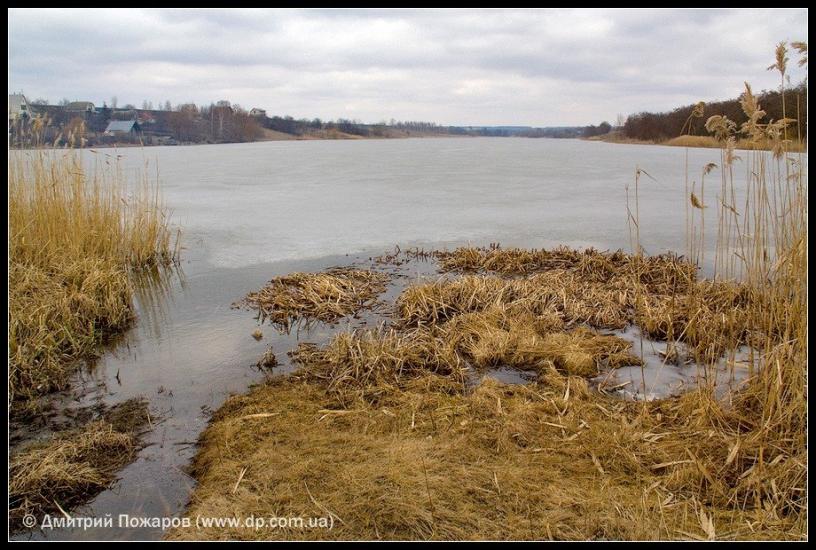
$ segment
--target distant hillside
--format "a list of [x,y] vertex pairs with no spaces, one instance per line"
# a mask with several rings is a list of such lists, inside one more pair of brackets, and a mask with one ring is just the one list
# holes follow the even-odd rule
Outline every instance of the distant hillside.
[[[660,142],[672,139],[689,132],[689,128],[684,128],[695,106],[687,105],[668,112],[658,113],[642,112],[629,116],[622,129],[623,137],[630,140]],[[691,135],[704,136],[709,135],[704,126],[706,120],[712,115],[725,115],[739,126],[747,120],[738,99],[706,103],[702,118],[693,119],[690,131]],[[798,119],[802,139],[807,139],[807,85],[804,83],[785,91],[786,117]],[[778,91],[764,91],[758,94],[760,106],[766,113],[765,121],[782,119],[782,94]],[[794,139],[796,130],[794,126]]]

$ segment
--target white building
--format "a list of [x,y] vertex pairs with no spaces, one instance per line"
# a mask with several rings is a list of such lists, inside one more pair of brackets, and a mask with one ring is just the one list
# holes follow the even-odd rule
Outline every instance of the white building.
[[65,112],[84,112],[91,113],[95,111],[95,106],[92,102],[88,101],[76,101],[68,103],[65,107]]
[[258,108],[254,108],[249,111],[250,116],[257,117],[266,117],[267,115],[265,110],[263,109]]
[[21,118],[30,118],[32,115],[30,105],[24,95],[22,93],[18,94],[9,94],[9,120],[17,120]]

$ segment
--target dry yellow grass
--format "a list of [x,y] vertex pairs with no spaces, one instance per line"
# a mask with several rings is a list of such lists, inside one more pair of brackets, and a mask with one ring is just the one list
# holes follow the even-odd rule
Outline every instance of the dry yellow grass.
[[290,354],[295,362],[302,367],[302,374],[311,379],[319,380],[326,384],[327,391],[335,396],[343,406],[357,399],[376,400],[379,395],[391,388],[398,388],[407,380],[430,372],[441,375],[460,388],[464,385],[465,365],[457,355],[453,346],[427,330],[396,331],[392,329],[378,329],[339,333],[328,345],[321,349],[311,344],[302,344]]
[[[579,260],[519,277],[471,275],[408,287],[398,301],[403,321],[392,328],[341,333],[323,348],[303,343],[292,355],[301,368],[294,376],[279,378],[225,404],[204,434],[193,471],[200,483],[187,513],[215,517],[332,516],[334,529],[214,528],[173,532],[172,539],[708,539],[801,538],[806,454],[791,441],[767,448],[762,415],[756,414],[766,396],[753,384],[726,403],[717,399],[713,388],[705,387],[684,396],[651,403],[626,403],[590,390],[584,378],[602,370],[639,362],[628,342],[584,328],[557,304],[585,299],[591,284],[620,284],[613,292],[628,298],[614,302],[631,312],[647,332],[699,344],[712,362],[748,335],[748,313],[756,296],[743,283],[697,280],[684,262],[616,255],[619,271],[600,261],[581,261],[581,252],[561,250],[561,256],[575,256]],[[466,369],[508,366],[537,373],[531,384],[508,386],[489,379],[470,389]],[[477,268],[488,254],[499,270],[514,274],[524,253],[512,250],[503,264],[497,251],[455,251]],[[551,286],[558,284],[557,300],[549,300]],[[635,285],[654,292],[635,292]]]
[[[662,145],[685,147],[712,148],[720,149],[722,145],[715,137],[708,136],[682,135],[660,143]],[[767,139],[756,142],[749,139],[740,139],[735,142],[734,148],[741,150],[762,150],[767,151],[773,149],[773,143]],[[793,141],[788,146],[788,150],[794,152],[807,152],[807,143],[802,141]]]
[[517,312],[502,306],[493,306],[483,311],[458,315],[440,329],[444,341],[450,343],[471,366],[485,368],[507,366],[522,370],[544,371],[554,366],[564,373],[582,376],[593,376],[605,369],[642,363],[639,358],[629,353],[630,343],[614,336],[600,335],[584,327],[579,327],[568,332],[563,331],[564,323],[556,312],[535,316],[525,311]]
[[121,173],[100,163],[95,170],[86,170],[75,151],[41,151],[15,155],[9,163],[9,399],[14,403],[63,387],[79,360],[91,357],[102,343],[125,328],[133,317],[131,302],[133,271],[149,271],[172,262],[177,251],[156,187],[146,181],[134,186],[127,186]]
[[373,306],[378,295],[384,291],[389,278],[385,273],[355,269],[337,268],[321,273],[295,273],[275,278],[263,288],[247,295],[242,303],[258,310],[261,320],[267,319],[285,329],[289,329],[293,323],[314,321],[333,322],[347,315],[354,314],[363,309]]
[[[798,526],[790,516],[776,515],[761,507],[744,509],[727,498],[734,486],[747,495],[755,482],[751,473],[739,480],[744,451],[737,439],[724,440],[709,433],[739,426],[739,416],[722,409],[706,394],[693,394],[672,402],[646,405],[624,402],[592,393],[581,378],[563,376],[552,370],[543,373],[535,384],[507,386],[487,378],[469,393],[453,391],[438,375],[428,374],[406,380],[400,389],[384,390],[376,401],[357,400],[342,409],[321,383],[280,377],[224,404],[205,433],[192,470],[199,483],[187,514],[195,516],[249,518],[280,516],[333,517],[333,529],[217,528],[178,530],[169,535],[174,539],[254,540],[345,539],[455,540],[462,539],[584,540],[797,538]],[[804,471],[797,467],[797,477],[789,480],[795,487],[802,484]],[[721,415],[702,414],[698,407],[717,407]]]

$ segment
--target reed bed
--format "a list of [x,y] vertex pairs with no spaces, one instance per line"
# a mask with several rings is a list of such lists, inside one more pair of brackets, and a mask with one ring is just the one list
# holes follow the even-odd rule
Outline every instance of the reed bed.
[[41,151],[11,156],[9,165],[9,400],[16,405],[33,403],[33,398],[66,386],[69,377],[81,360],[92,358],[101,345],[127,327],[133,318],[132,298],[135,278],[172,263],[178,256],[178,237],[169,228],[167,213],[158,195],[158,188],[146,179],[135,185],[128,185],[114,161],[100,159],[93,169],[86,169],[80,154],[73,151]]
[[330,323],[374,305],[378,295],[384,292],[389,278],[387,274],[373,271],[343,268],[337,268],[321,273],[296,273],[274,278],[263,288],[247,295],[243,301],[244,305],[257,309],[261,320],[267,320],[287,330],[295,323],[302,321],[321,321]]
[[12,530],[21,530],[23,517],[28,514],[34,515],[39,521],[44,513],[59,514],[78,504],[86,501],[109,486],[114,481],[116,472],[134,459],[139,446],[140,430],[150,421],[146,400],[134,399],[122,403],[106,411],[100,419],[89,423],[82,427],[57,433],[47,441],[32,444],[12,454],[9,465],[9,519]]
[[[720,149],[723,145],[714,136],[682,135],[660,143],[662,145],[682,147],[696,147]],[[773,149],[773,141],[766,139],[755,142],[750,139],[737,139],[734,144],[734,148],[738,150],[747,150],[768,151]],[[807,152],[807,142],[797,140],[789,143],[788,150],[792,152]]]

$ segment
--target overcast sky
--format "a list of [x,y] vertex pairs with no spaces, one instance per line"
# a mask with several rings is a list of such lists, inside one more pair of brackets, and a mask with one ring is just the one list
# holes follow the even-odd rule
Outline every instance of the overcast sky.
[[[807,10],[535,10],[531,11],[417,10],[340,11],[336,10],[54,10],[10,9],[9,14],[9,92],[22,90],[28,98],[88,100],[101,104],[116,95],[119,104],[209,102],[225,98],[246,108],[262,107],[272,114],[324,119],[349,118],[363,121],[422,120],[465,125],[583,125],[642,110],[666,110],[696,101],[737,97],[746,79],[758,90],[779,86],[778,74],[764,70],[772,63],[775,44],[782,40],[807,40]],[[798,83],[805,74],[791,61],[791,80]]]

